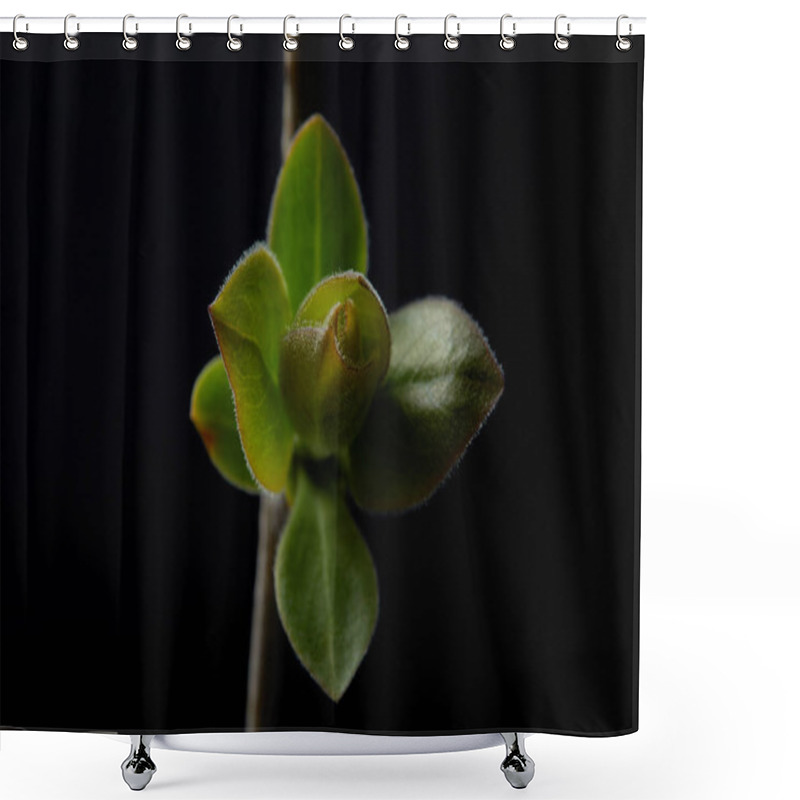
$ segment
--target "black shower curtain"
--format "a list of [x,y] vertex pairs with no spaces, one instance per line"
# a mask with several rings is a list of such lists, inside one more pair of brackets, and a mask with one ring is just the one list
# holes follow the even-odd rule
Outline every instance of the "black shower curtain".
[[[333,700],[298,654],[273,605],[259,728],[431,734],[503,730],[609,736],[638,728],[638,655],[641,279],[642,36],[627,53],[616,50],[614,37],[574,37],[568,52],[558,52],[549,36],[521,37],[513,52],[499,49],[496,36],[466,37],[458,51],[446,52],[439,37],[415,36],[410,50],[398,53],[390,36],[358,36],[353,52],[341,52],[334,36],[303,36],[293,58],[294,128],[316,118],[338,137],[360,191],[368,237],[369,280],[389,315],[422,298],[447,297],[468,315],[502,370],[502,392],[448,477],[426,501],[401,512],[372,513],[347,493],[344,502],[373,559],[379,595],[374,633],[346,691]],[[240,53],[228,52],[223,35],[196,36],[191,51],[178,52],[170,35],[146,36],[135,53],[122,50],[118,35],[88,34],[73,54],[54,36],[33,37],[28,52],[15,52],[7,35],[0,41],[0,425],[1,513],[0,728],[158,732],[244,730],[260,500],[227,482],[215,468],[189,415],[195,378],[219,349],[207,309],[245,251],[268,238],[267,223],[283,159],[285,68],[280,36],[248,36]]]

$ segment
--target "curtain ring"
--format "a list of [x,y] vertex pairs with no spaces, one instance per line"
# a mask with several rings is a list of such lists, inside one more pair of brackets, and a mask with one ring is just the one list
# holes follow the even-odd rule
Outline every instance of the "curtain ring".
[[402,51],[408,50],[410,46],[410,39],[408,38],[411,34],[410,23],[407,23],[407,33],[405,37],[400,35],[399,30],[399,21],[402,19],[408,19],[406,15],[400,14],[395,19],[395,35],[396,39],[394,44],[396,49]]
[[515,38],[516,36],[516,23],[512,21],[512,33],[509,37],[504,31],[504,24],[506,19],[512,19],[512,14],[503,14],[500,20],[500,48],[507,51],[514,49],[516,42]]
[[[630,39],[622,36],[620,32],[620,24],[623,19],[629,19],[628,15],[621,15],[617,18],[616,29],[617,40],[615,44],[617,49],[622,52],[625,52],[631,49],[632,43]],[[629,27],[629,36],[632,32],[632,26],[629,22],[628,29]]]
[[[130,19],[135,19],[134,15],[128,14],[123,17],[122,28],[123,39],[122,42],[122,46],[125,50],[130,51],[136,50],[138,46],[138,39],[134,36],[129,36],[127,32],[127,21]],[[138,32],[138,23],[135,28]]]
[[[180,25],[182,19],[188,18],[188,14],[179,14],[176,19],[176,46],[180,51],[185,51],[191,48],[192,44],[191,39],[181,34]],[[191,33],[191,22],[189,25],[189,30]]]
[[460,45],[460,22],[457,20],[456,27],[456,35],[454,36],[448,32],[448,24],[450,19],[457,19],[457,14],[449,14],[445,17],[444,24],[444,32],[445,38],[443,44],[446,49],[452,51],[458,49]]
[[[559,20],[568,18],[566,14],[560,14],[555,17],[554,28],[555,39],[554,44],[555,49],[562,51],[568,50],[570,46],[569,38],[559,35]],[[570,31],[571,23],[567,22],[567,37],[570,37]]]
[[[63,44],[66,49],[72,51],[77,50],[80,45],[79,39],[77,37],[69,35],[68,27],[69,19],[76,18],[76,14],[66,14],[64,21],[64,40]],[[76,30],[79,31],[79,24],[77,24]]]
[[[227,32],[228,40],[226,45],[229,51],[236,52],[242,49],[243,43],[241,38],[234,37],[231,32],[231,24],[234,19],[239,19],[238,15],[232,15],[228,17],[227,26]],[[240,25],[240,33],[242,29]]]
[[[13,19],[12,29],[13,35],[13,48],[18,51],[23,51],[27,49],[29,45],[28,40],[24,37],[19,36],[17,29],[17,20],[25,18],[24,15],[18,14]],[[26,30],[27,28],[27,22],[26,24]]]
[[[340,49],[347,51],[352,50],[355,45],[354,38],[344,35],[343,30],[343,24],[345,19],[353,19],[349,14],[345,14],[340,17],[339,24],[339,32],[340,38],[339,45]],[[355,23],[352,23],[352,28],[351,33],[355,33]]]
[[[288,33],[288,21],[296,19],[293,15],[287,15],[284,19],[284,24],[283,29],[284,37],[283,48],[288,51],[293,51],[298,48],[299,44],[297,36],[293,36]],[[295,26],[298,33],[299,33],[299,26]]]

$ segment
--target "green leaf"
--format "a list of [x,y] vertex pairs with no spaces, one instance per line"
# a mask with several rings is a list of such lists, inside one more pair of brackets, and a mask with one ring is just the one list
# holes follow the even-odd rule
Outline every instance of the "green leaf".
[[302,467],[297,470],[294,503],[277,551],[275,570],[276,599],[281,620],[295,653],[314,679],[331,699],[338,701],[347,689],[367,651],[376,624],[378,609],[377,577],[370,553],[346,506],[343,489],[334,470],[328,464],[318,464],[313,477]]
[[467,313],[452,301],[442,298],[427,298],[407,305],[389,316],[392,341],[391,359],[386,381],[376,394],[366,422],[350,447],[348,461],[349,484],[353,497],[360,506],[369,511],[399,511],[421,503],[429,497],[446,477],[494,407],[504,388],[503,373],[480,329]]
[[336,272],[351,270],[367,273],[367,234],[363,208],[359,191],[351,166],[336,134],[321,116],[313,115],[297,132],[279,177],[273,197],[267,235],[270,248],[277,258],[285,275],[292,309],[296,310],[309,292],[320,280]]
[[316,286],[300,308],[291,329],[282,339],[280,354],[280,386],[287,413],[300,439],[313,457],[319,459],[337,453],[351,442],[364,422],[376,389],[386,374],[390,353],[390,335],[387,317],[380,299],[367,279],[359,273],[349,272],[329,277]]
[[195,382],[191,396],[190,417],[202,439],[211,460],[224,478],[238,488],[251,493],[258,493],[258,486],[252,477],[246,463],[236,424],[233,396],[221,357],[216,356],[203,368]]
[[293,432],[285,412],[278,387],[278,361],[280,340],[291,318],[285,282],[277,262],[263,245],[257,245],[245,254],[230,275],[209,311],[234,398],[239,433],[247,462],[258,483],[267,490],[279,492],[284,488],[293,449]]

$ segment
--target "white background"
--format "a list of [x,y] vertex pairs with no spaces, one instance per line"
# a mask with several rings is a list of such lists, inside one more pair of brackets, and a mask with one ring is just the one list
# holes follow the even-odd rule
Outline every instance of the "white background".
[[[346,6],[300,0],[282,5],[240,0],[228,8],[216,0],[193,0],[184,4],[140,0],[136,7],[113,0],[30,0],[23,8],[3,8],[2,14],[112,16],[173,16],[186,11],[198,16],[326,16],[351,15],[490,16],[509,12],[527,16],[615,16],[621,13],[648,17],[645,80],[641,706],[640,733],[612,740],[533,735],[527,744],[537,763],[537,775],[527,792],[541,800],[798,798],[797,754],[800,744],[799,636],[800,632],[800,511],[800,262],[797,239],[800,216],[797,35],[800,5],[626,1],[625,7],[601,1],[499,7],[488,0],[430,1],[396,5],[383,0],[347,0]],[[512,792],[498,770],[502,749],[446,755],[328,758],[229,756],[154,751],[159,771],[146,791],[153,798],[461,798],[509,797]],[[4,731],[0,753],[0,794],[4,799],[129,797],[118,770],[128,747],[98,735]],[[14,113],[10,98],[3,98],[4,113]]]

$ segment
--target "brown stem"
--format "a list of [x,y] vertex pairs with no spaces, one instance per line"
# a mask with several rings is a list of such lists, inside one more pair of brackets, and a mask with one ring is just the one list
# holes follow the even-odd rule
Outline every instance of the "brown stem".
[[297,76],[297,65],[293,52],[289,51],[285,53],[283,65],[283,95],[281,144],[283,157],[286,158],[293,137],[298,125]]
[[284,495],[262,493],[260,499],[258,548],[254,589],[246,716],[246,730],[253,731],[260,729],[265,697],[265,685],[268,675],[267,667],[271,660],[269,647],[276,618],[273,577],[275,554],[279,537],[285,523],[288,512],[288,506]]
[[[273,579],[275,553],[278,541],[288,515],[288,506],[285,495],[262,492],[260,498],[258,547],[253,602],[246,716],[246,729],[253,732],[261,728],[265,703],[265,689],[271,661],[270,643],[277,618]],[[284,55],[282,130],[281,140],[282,154],[285,160],[297,125],[297,98],[296,63],[292,53],[287,51]]]
[[[272,656],[270,646],[273,630],[278,620],[273,573],[275,566],[275,552],[289,512],[285,495],[262,492],[258,516],[258,553],[256,563],[256,578],[253,593],[253,619],[250,635],[250,661],[247,680],[247,706],[244,724],[249,732],[259,730],[262,724],[265,701],[266,688]],[[293,53],[286,51],[283,61],[283,115],[281,137],[281,151],[285,160],[297,126],[297,66]]]

